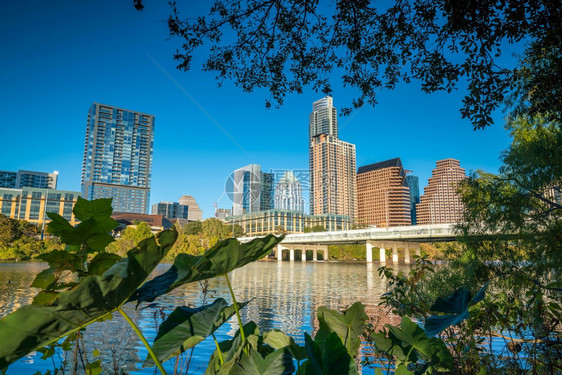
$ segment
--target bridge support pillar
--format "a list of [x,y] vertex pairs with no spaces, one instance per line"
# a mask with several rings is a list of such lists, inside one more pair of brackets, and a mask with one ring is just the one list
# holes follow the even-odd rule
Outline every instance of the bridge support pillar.
[[410,264],[410,255],[409,244],[405,244],[404,253],[404,261],[406,264]]
[[277,245],[277,259],[278,261],[282,261],[282,253],[283,247],[281,245]]
[[324,246],[323,254],[324,258],[324,261],[328,261],[329,259],[328,245]]
[[386,263],[386,251],[384,247],[380,247],[380,253],[379,251],[380,259],[380,263]]
[[306,260],[306,251],[304,248],[301,253],[301,260],[302,262],[306,262],[307,258]]
[[294,249],[290,249],[290,256],[289,260],[292,261],[294,261],[295,260],[294,255],[295,255],[295,251]]
[[313,249],[313,261],[317,262],[315,261],[319,260],[317,258],[317,250],[315,249]]
[[369,242],[371,241],[366,241],[366,262],[368,263],[372,263],[373,261],[373,245]]
[[392,262],[396,264],[397,262],[398,264],[398,252],[397,245],[395,242],[393,245]]

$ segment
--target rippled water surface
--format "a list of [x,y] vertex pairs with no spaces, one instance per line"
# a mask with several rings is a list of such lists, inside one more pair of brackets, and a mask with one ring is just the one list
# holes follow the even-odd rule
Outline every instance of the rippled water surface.
[[[385,291],[385,283],[377,274],[378,264],[327,262],[288,262],[265,261],[253,263],[231,273],[231,280],[237,301],[254,300],[241,312],[244,323],[253,319],[262,332],[279,328],[302,344],[304,331],[313,335],[317,327],[315,311],[320,306],[326,306],[332,309],[341,309],[359,300],[366,305],[367,314],[378,319],[380,323],[398,323],[397,318],[386,314],[378,305],[380,295]],[[142,369],[141,364],[148,353],[121,316],[115,314],[113,319],[88,326],[85,333],[86,352],[90,353],[95,349],[100,350],[105,373],[114,373],[117,367],[133,374],[153,374],[154,368]],[[224,277],[210,280],[206,296],[202,291],[202,287],[197,283],[186,285],[157,300],[157,306],[135,310],[132,304],[125,305],[125,309],[141,329],[149,342],[153,340],[163,316],[167,315],[178,305],[201,305],[205,298],[208,304],[220,296],[231,302]],[[30,287],[35,274],[47,267],[42,263],[0,263],[0,317],[30,302],[38,290]],[[40,360],[41,354],[32,354],[10,366],[8,374],[28,374],[53,368],[52,359]],[[198,345],[193,352],[188,374],[202,374],[215,347],[212,340],[207,339]],[[238,328],[237,319],[233,318],[217,332],[217,339],[221,341],[231,338]],[[154,274],[165,272],[171,265],[162,263]],[[165,367],[173,373],[174,360],[165,363]],[[61,357],[54,356],[55,365],[60,363]]]

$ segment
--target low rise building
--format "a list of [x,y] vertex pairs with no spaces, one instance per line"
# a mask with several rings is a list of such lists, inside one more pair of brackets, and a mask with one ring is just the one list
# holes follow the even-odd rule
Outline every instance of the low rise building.
[[53,189],[57,188],[58,173],[56,170],[52,173],[32,171],[22,170],[18,170],[17,172],[9,171],[0,171],[0,188],[7,188],[20,189],[26,187],[36,188]]
[[152,233],[156,233],[166,229],[170,229],[173,225],[172,221],[168,220],[162,215],[153,215],[136,213],[120,212],[113,212],[111,217],[120,223],[117,232],[125,228],[130,225],[135,225],[135,222],[145,222],[150,225]]
[[152,215],[161,215],[166,218],[171,220],[172,219],[183,219],[188,220],[189,206],[181,204],[177,202],[160,202],[152,205]]
[[69,221],[72,226],[78,223],[72,211],[77,200],[81,193],[76,191],[68,191],[26,187],[21,189],[0,188],[0,213],[11,218],[23,220],[40,225],[51,221],[45,213],[49,212],[57,213]]
[[226,221],[226,218],[232,216],[232,210],[227,208],[215,208],[215,218],[219,219],[223,221]]
[[267,210],[258,212],[227,217],[226,222],[241,226],[246,236],[260,236],[270,234],[297,233],[304,233],[306,228],[311,228],[320,226],[326,228],[327,231],[332,231],[349,230],[351,226],[350,216],[328,214],[318,215],[308,215],[301,211],[277,210]]

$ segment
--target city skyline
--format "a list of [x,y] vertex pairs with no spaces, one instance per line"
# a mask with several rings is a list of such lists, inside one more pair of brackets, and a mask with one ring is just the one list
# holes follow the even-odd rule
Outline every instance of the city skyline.
[[[154,114],[158,119],[150,204],[173,199],[186,193],[196,197],[203,211],[203,217],[214,217],[214,202],[220,207],[228,207],[232,204],[223,193],[226,179],[240,165],[259,163],[265,172],[274,169],[308,170],[307,129],[311,103],[323,96],[307,87],[302,95],[287,97],[281,109],[265,109],[267,94],[263,89],[247,95],[227,82],[219,89],[211,73],[199,71],[197,60],[191,72],[177,72],[172,56],[173,43],[166,41],[166,25],[158,21],[166,18],[168,8],[164,3],[139,14],[128,4],[67,4],[45,7],[38,3],[29,5],[10,3],[1,17],[1,30],[6,37],[0,41],[6,54],[2,62],[1,80],[4,88],[0,93],[5,107],[0,119],[7,126],[4,135],[9,139],[0,152],[3,170],[59,170],[58,188],[65,190],[79,190],[80,170],[82,160],[85,114],[91,102],[101,102]],[[468,171],[481,168],[494,173],[500,165],[499,153],[509,145],[509,137],[504,130],[501,111],[495,113],[496,124],[491,128],[474,133],[469,122],[461,119],[458,111],[464,91],[424,95],[414,81],[411,86],[400,85],[393,91],[382,91],[377,107],[364,106],[347,117],[339,117],[339,137],[357,146],[357,165],[364,165],[400,156],[405,167],[419,176],[421,191],[426,184],[436,161],[450,157],[459,159]],[[353,92],[343,87],[333,87],[336,102],[348,105]],[[29,69],[35,55],[39,55],[42,62],[41,69]],[[29,32],[33,23],[41,26],[41,34]],[[91,54],[92,49],[103,48],[104,54]],[[123,33],[128,29],[138,30],[133,36]],[[248,116],[232,117],[242,109]],[[79,11],[82,17],[67,17]],[[131,55],[130,49],[144,51]],[[99,30],[99,22],[108,26]]]

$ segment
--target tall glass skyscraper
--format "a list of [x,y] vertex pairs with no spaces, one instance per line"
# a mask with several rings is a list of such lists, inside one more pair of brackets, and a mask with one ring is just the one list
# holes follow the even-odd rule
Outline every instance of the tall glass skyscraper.
[[314,215],[327,214],[346,215],[355,221],[357,210],[356,160],[355,145],[338,139],[337,111],[333,104],[333,98],[325,97],[313,103],[313,111],[309,117],[309,140],[310,144],[309,151],[310,173],[310,213]]
[[113,198],[113,209],[117,212],[126,212],[147,214],[149,205],[155,117],[152,115],[101,104],[95,102],[91,107],[88,115],[82,172],[82,191],[83,197],[90,200],[100,198]]
[[233,204],[232,215],[238,215],[272,209],[274,205],[274,175],[271,173],[262,172],[259,164],[250,164],[234,171],[231,177],[229,184],[233,185],[228,187],[232,196]]
[[412,226],[417,224],[416,209],[416,205],[420,203],[419,182],[419,177],[412,175],[407,175],[406,178],[409,187],[410,199],[410,206]]
[[302,188],[300,183],[292,171],[286,171],[277,184],[275,190],[275,209],[284,210],[299,211],[304,212],[304,202],[302,194]]

